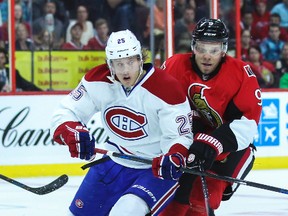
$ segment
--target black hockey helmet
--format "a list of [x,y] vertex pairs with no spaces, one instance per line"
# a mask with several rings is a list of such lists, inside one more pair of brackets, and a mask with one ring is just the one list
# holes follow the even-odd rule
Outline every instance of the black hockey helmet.
[[228,46],[228,38],[229,40],[228,30],[226,26],[222,20],[218,19],[206,18],[202,18],[196,25],[196,26],[192,33],[192,50],[197,40],[205,41],[218,42],[222,42],[224,47],[226,53]]

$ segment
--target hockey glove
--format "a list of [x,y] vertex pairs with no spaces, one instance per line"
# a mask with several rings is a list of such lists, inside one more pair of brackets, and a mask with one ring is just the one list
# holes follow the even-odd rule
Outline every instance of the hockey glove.
[[55,132],[53,138],[56,142],[63,145],[67,145],[69,149],[71,157],[76,157],[81,159],[90,160],[94,158],[95,139],[94,138],[89,132],[89,130],[83,125],[79,122],[65,122],[58,127]]
[[189,155],[187,161],[187,167],[190,168],[194,168],[199,166],[199,161],[201,161],[203,166],[203,170],[207,170],[211,168],[217,156],[223,152],[223,147],[220,141],[219,141],[215,138],[209,135],[203,133],[199,133],[195,135],[193,143],[189,149]]
[[179,169],[186,166],[186,161],[187,149],[185,152],[185,149],[183,153],[177,152],[174,153],[170,151],[167,154],[154,158],[152,162],[152,169],[154,176],[162,179],[171,180],[178,180],[182,174],[182,171]]

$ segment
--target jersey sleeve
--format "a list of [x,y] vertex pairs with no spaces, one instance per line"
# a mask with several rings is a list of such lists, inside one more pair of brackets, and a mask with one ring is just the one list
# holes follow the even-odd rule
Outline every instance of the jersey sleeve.
[[[168,105],[164,108],[159,111],[158,115],[159,119],[159,123],[162,133],[160,144],[161,149],[164,154],[168,153],[173,147],[180,145],[186,149],[189,149],[190,145],[191,145],[193,140],[193,136],[191,130],[191,123],[189,119],[190,107],[187,98],[186,101],[180,104]],[[173,148],[176,149],[178,148]]]
[[53,114],[51,124],[51,134],[53,135],[57,127],[63,123],[67,121],[79,121],[85,124],[89,121],[89,120],[95,113],[99,111],[96,106],[91,99],[89,93],[86,88],[84,82],[85,84],[85,81],[83,77],[82,80],[76,88],[68,95],[63,98]]
[[242,72],[243,70],[243,75],[241,87],[228,106],[226,112],[228,121],[212,132],[212,135],[216,138],[222,143],[224,148],[224,152],[238,151],[247,148],[253,141],[254,137],[257,133],[257,128],[262,108],[261,92],[255,75],[254,74],[249,65],[243,65]]

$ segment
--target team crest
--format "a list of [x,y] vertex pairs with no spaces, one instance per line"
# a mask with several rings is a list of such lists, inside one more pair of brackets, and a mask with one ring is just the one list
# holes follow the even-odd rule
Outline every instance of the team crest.
[[211,107],[206,99],[205,95],[205,91],[209,90],[211,88],[207,86],[199,83],[193,83],[188,89],[188,95],[195,109],[199,112],[202,117],[207,120],[208,124],[212,127],[216,127],[216,128],[223,124],[222,120],[219,114]]
[[144,128],[144,127],[147,123],[147,120],[145,115],[141,113],[136,112],[128,108],[124,107],[110,107],[105,111],[104,115],[106,125],[109,127],[112,132],[121,138],[127,140],[136,140],[141,139],[147,136],[147,134]]

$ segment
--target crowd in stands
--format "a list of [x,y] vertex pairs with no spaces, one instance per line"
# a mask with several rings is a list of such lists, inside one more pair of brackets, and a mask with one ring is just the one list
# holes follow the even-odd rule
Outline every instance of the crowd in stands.
[[[242,59],[248,62],[258,78],[261,88],[288,88],[288,78],[283,74],[288,73],[286,63],[285,65],[286,60],[283,59],[285,55],[285,50],[288,44],[288,0],[275,1],[259,0],[252,1],[243,1],[241,13],[242,21],[241,27],[242,29],[241,39],[242,55]],[[250,35],[249,39],[246,37]]]
[[[163,0],[155,0],[154,11],[154,31],[150,31],[150,0],[15,0],[15,50],[104,50],[110,33],[123,29],[130,29],[139,39],[143,46],[149,47],[150,34],[155,35],[155,51],[159,52],[164,49],[165,16]],[[288,88],[288,0],[241,0],[241,51],[242,59],[250,64],[258,78],[262,88]],[[209,17],[208,1],[196,0],[174,0],[174,21],[175,53],[191,52],[191,33],[197,22],[203,17]],[[234,1],[220,0],[219,16],[228,26],[230,38],[229,49],[235,49],[235,10]],[[0,0],[0,47],[8,49],[8,0]]]

